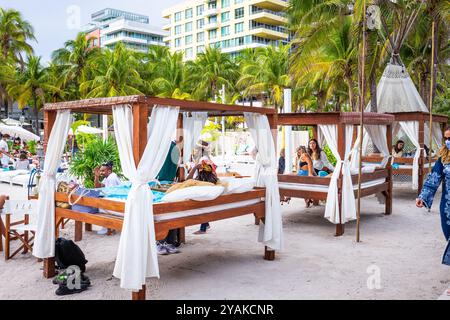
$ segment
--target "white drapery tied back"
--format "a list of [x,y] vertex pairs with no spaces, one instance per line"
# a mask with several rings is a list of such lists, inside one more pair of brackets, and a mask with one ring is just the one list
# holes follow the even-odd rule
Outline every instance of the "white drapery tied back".
[[[337,164],[333,172],[328,190],[327,199],[324,217],[334,224],[346,223],[347,222],[356,219],[356,213],[355,200],[351,175],[349,158],[351,154],[351,150],[353,134],[353,125],[347,125],[345,128],[345,147],[346,145],[344,160],[340,157],[337,144],[338,140],[337,125],[319,125],[320,130],[321,130],[328,145],[331,151],[337,160]],[[341,171],[342,169],[342,202],[341,200],[342,210],[339,207],[339,202],[338,181]]]
[[281,208],[277,175],[277,163],[275,146],[269,123],[266,115],[251,113],[244,113],[246,122],[258,152],[256,159],[255,177],[257,186],[266,188],[265,207],[265,223],[260,224],[259,241],[263,243],[267,246],[275,250],[281,250],[283,246],[283,237]]
[[33,249],[33,255],[39,258],[47,258],[55,256],[55,200],[56,178],[56,172],[59,165],[67,138],[71,121],[70,110],[61,110],[57,112],[56,118],[47,143],[47,148],[45,156],[44,171],[42,179],[39,188],[39,195],[37,213],[37,227]]
[[159,271],[156,247],[156,239],[153,214],[153,195],[147,183],[154,180],[161,169],[169,151],[172,134],[176,129],[179,111],[179,107],[168,107],[154,106],[148,127],[150,131],[147,144],[138,166],[136,168],[133,150],[133,140],[132,136],[133,117],[131,107],[127,105],[113,107],[114,129],[123,173],[132,184],[125,206],[124,219],[113,276],[121,279],[121,288],[139,291],[145,283],[147,277],[159,277]]

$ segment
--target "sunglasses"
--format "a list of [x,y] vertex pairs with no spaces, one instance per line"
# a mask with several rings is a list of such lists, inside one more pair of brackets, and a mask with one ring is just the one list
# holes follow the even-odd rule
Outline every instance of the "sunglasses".
[[444,137],[444,140],[449,141],[450,141],[450,137]]

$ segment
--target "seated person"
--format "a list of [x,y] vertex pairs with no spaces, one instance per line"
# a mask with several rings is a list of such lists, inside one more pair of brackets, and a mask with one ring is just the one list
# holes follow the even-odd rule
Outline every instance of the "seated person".
[[404,141],[402,140],[398,140],[394,147],[393,145],[392,152],[392,156],[395,158],[400,158],[404,156]]
[[[112,162],[108,162],[101,165],[101,166],[94,169],[94,182],[95,188],[110,187],[118,186],[122,183],[117,174],[113,172],[113,164]],[[100,178],[103,178],[102,182],[100,182]]]
[[311,139],[309,142],[308,153],[310,156],[313,162],[313,166],[315,173],[319,175],[320,176],[325,176],[329,174],[334,170],[334,166],[330,163],[324,151],[320,148],[316,139]]
[[[313,163],[311,158],[306,149],[306,147],[302,146],[300,146],[297,150],[296,167],[297,165],[297,174],[300,176],[316,176],[316,174],[313,168]],[[318,202],[309,198],[304,200],[307,208],[316,203]]]
[[[113,162],[108,162],[94,169],[94,182],[95,188],[110,187],[118,186],[122,184],[122,183],[117,174],[113,172]],[[108,233],[109,231],[108,229],[103,227],[102,229],[97,232],[97,234],[103,235]],[[100,183],[100,178],[103,178],[101,182]]]
[[[219,181],[218,177],[216,173],[216,166],[210,159],[203,158],[188,174],[187,180],[194,179],[194,175],[197,173],[195,180],[207,182],[217,184]],[[210,228],[209,223],[202,223],[199,230],[193,233],[196,234],[202,234],[206,233],[206,230]]]
[[285,150],[284,148],[280,150],[280,155],[278,163],[278,174],[284,174],[285,170]]
[[29,170],[30,168],[30,163],[26,154],[27,153],[20,153],[19,159],[15,161],[15,169],[18,170]]
[[301,146],[297,149],[297,153],[296,164],[297,174],[301,176],[315,176],[316,174],[313,167],[313,163],[311,158],[309,154],[307,153],[306,148],[307,147]]

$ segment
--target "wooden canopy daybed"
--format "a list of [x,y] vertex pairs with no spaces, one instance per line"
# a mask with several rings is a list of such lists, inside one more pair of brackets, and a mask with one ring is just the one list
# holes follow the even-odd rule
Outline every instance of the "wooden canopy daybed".
[[[425,141],[429,134],[429,131],[425,130],[425,124],[430,122],[430,114],[426,112],[401,112],[397,113],[387,113],[394,116],[394,122],[411,121],[417,121],[419,133],[418,136],[418,141],[421,147],[419,160],[418,164],[419,168],[418,185],[418,192],[419,194],[423,186],[425,176],[426,176],[429,169],[430,159],[424,151]],[[398,164],[398,168],[393,169],[393,174],[412,176],[413,174],[413,157],[395,157],[393,163]],[[448,123],[448,116],[433,114],[432,119],[433,123],[438,123],[442,131],[444,131]],[[375,155],[363,156],[363,162],[368,163],[379,163],[382,157]],[[431,160],[431,165],[433,166],[438,157],[434,156]],[[397,141],[393,141],[394,145]]]
[[[278,125],[283,126],[305,126],[312,127],[313,137],[318,140],[318,125],[337,125],[337,144],[340,157],[344,159],[346,147],[345,143],[346,125],[354,125],[354,130],[352,140],[352,146],[355,141],[359,128],[360,118],[360,114],[355,112],[331,112],[327,113],[290,113],[278,114]],[[278,174],[278,178],[281,197],[288,197],[305,198],[317,200],[327,200],[328,189],[331,181],[331,174],[325,177],[311,176],[300,176],[295,173]],[[361,196],[364,197],[374,194],[381,193],[385,196],[385,215],[391,214],[392,210],[392,169],[389,162],[385,168],[378,168],[372,173],[362,173],[362,191]],[[384,115],[372,113],[365,113],[365,125],[387,125],[387,142],[389,146],[392,140],[391,131],[391,127],[394,117],[390,115]],[[344,223],[342,223],[342,210],[338,210],[340,211],[339,219],[340,223],[336,224],[336,236],[340,236],[344,234]],[[352,174],[352,180],[354,192],[356,197],[358,193],[358,174]],[[342,209],[341,197],[342,187],[342,170],[338,180],[339,207]]]
[[[230,105],[141,96],[130,96],[126,97],[102,98],[68,102],[46,104],[44,108],[45,141],[43,146],[46,146],[58,110],[68,109],[72,112],[92,114],[111,114],[113,106],[127,104],[132,107],[133,119],[133,152],[136,165],[139,163],[147,143],[147,123],[151,110],[154,105],[180,107],[180,113],[177,128],[177,138],[182,139],[182,112],[207,112],[209,116],[234,116],[241,115],[245,112],[262,114],[267,115],[272,132],[276,136],[276,113],[274,109],[249,107]],[[255,218],[265,220],[265,188],[255,188],[251,191],[238,194],[222,195],[212,201],[183,201],[168,203],[155,203],[153,207],[156,239],[161,240],[167,236],[169,230],[181,228],[206,222],[225,219],[248,214],[253,214]],[[86,224],[87,229],[91,224],[121,231],[123,223],[123,218],[106,213],[91,214],[55,207],[55,220],[58,227],[64,219],[76,220],[76,235],[80,240],[82,224]],[[118,212],[124,212],[125,203],[98,198],[82,197],[77,204]],[[55,275],[55,263],[54,258],[46,258],[44,262],[44,276],[48,278]],[[265,260],[274,260],[275,252],[265,246]],[[145,299],[145,286],[138,292],[133,293],[133,299]],[[55,200],[67,202],[68,194],[60,193],[55,193]],[[74,200],[79,196],[73,196]]]

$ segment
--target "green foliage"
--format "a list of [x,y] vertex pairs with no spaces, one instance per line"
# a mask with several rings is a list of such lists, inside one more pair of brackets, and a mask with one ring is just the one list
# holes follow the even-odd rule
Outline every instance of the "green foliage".
[[337,161],[333,154],[332,153],[329,147],[325,144],[323,147],[323,151],[324,151],[328,159],[333,166],[336,166]]
[[36,155],[36,148],[37,142],[33,140],[32,140],[27,143],[28,149],[28,150],[32,155]]
[[120,176],[121,174],[121,169],[118,149],[115,141],[111,138],[104,142],[102,138],[95,136],[92,140],[85,144],[85,149],[76,153],[69,168],[69,172],[78,178],[82,179],[85,187],[90,188],[94,188],[94,179],[93,170],[98,166],[106,162],[113,161],[114,172]]

